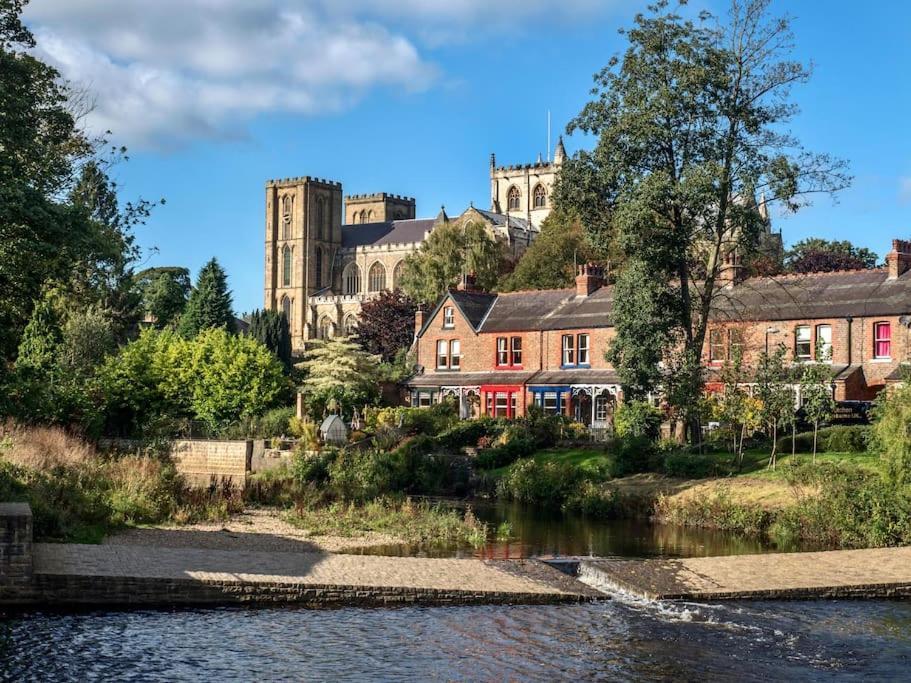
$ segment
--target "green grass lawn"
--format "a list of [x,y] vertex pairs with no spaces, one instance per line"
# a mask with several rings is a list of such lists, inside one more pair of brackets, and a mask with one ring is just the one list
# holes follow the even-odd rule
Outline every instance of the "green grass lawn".
[[[732,465],[733,457],[729,452],[712,453],[697,457],[707,458],[715,463],[715,469],[723,476],[731,476],[777,478],[786,478],[789,471],[796,465],[813,462],[812,453],[798,453],[792,457],[790,452],[778,454],[776,469],[771,470],[767,468],[770,451],[769,447],[748,449],[744,452],[743,467],[738,473]],[[540,462],[549,461],[570,464],[593,474],[602,471],[611,464],[611,453],[601,448],[574,447],[576,448],[555,448],[539,451],[531,457]],[[872,453],[826,452],[817,454],[815,463],[849,464],[876,471],[882,471],[882,460]],[[492,473],[501,474],[507,468],[500,468]]]

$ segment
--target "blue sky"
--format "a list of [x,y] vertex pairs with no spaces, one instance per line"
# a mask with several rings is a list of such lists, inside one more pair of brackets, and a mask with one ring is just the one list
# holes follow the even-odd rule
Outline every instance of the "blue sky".
[[[185,265],[194,272],[213,255],[226,267],[238,312],[262,305],[264,183],[268,178],[309,175],[342,181],[346,193],[383,191],[416,196],[419,216],[434,216],[442,203],[452,212],[489,202],[488,158],[495,151],[499,163],[528,163],[545,150],[547,109],[552,114],[554,137],[587,100],[592,74],[625,45],[616,32],[647,4],[623,0],[503,0],[495,5],[477,0],[307,0],[264,0],[252,10],[241,0],[222,0],[217,13],[207,0],[163,0],[155,4],[114,0],[32,0],[26,16],[41,41],[39,49],[70,78],[95,93],[96,107],[86,122],[130,147],[131,160],[114,171],[126,197],[166,198],[167,202],[137,234],[151,265]],[[815,64],[813,80],[794,93],[802,111],[791,127],[808,148],[848,159],[855,183],[834,202],[824,196],[795,216],[772,216],[787,245],[809,235],[851,240],[884,255],[892,237],[911,237],[911,4],[900,2],[778,2],[772,8],[795,17],[796,55]],[[575,137],[565,140],[570,153],[589,142]],[[723,11],[727,3],[708,0],[697,5]]]

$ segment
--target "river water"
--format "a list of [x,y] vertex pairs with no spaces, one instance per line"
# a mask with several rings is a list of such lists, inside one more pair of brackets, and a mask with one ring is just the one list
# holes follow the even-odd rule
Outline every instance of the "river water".
[[[435,680],[443,681],[610,680],[726,680],[749,681],[818,680],[911,680],[911,601],[828,601],[693,603],[647,601],[610,591],[611,600],[581,605],[309,610],[291,607],[256,609],[241,608],[16,615],[0,621],[0,681],[298,681]],[[449,547],[423,548],[386,547],[382,552],[444,555],[525,556],[530,554],[652,556],[710,555],[769,551],[769,546],[755,540],[630,522],[593,522],[582,518],[545,515],[516,506],[476,506],[478,516],[492,524],[510,522],[512,541],[493,541],[480,551]]]

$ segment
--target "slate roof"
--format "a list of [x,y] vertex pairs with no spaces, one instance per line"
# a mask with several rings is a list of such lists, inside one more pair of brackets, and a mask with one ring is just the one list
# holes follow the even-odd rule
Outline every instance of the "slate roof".
[[506,226],[508,217],[509,227],[525,230],[537,231],[537,228],[530,224],[527,220],[516,216],[503,214],[485,210],[474,207],[477,212],[481,214],[495,225],[500,226]]
[[528,291],[499,294],[482,326],[482,332],[504,332],[534,330],[572,329],[609,326],[613,288],[609,286],[597,290],[587,297],[578,297],[574,289]]
[[431,387],[450,386],[470,386],[487,384],[506,385],[522,385],[529,381],[536,372],[532,371],[517,372],[513,371],[499,371],[479,372],[471,373],[454,371],[456,372],[431,372],[417,375],[408,380],[407,384],[411,386],[427,386]]
[[563,385],[586,384],[620,384],[619,375],[613,369],[594,369],[576,368],[578,369],[548,370],[537,372],[529,381],[529,385]]
[[410,219],[371,223],[342,225],[342,248],[352,248],[360,246],[378,246],[388,244],[398,244],[419,242],[423,241],[426,232],[432,229],[435,219]]
[[471,291],[451,290],[449,294],[462,313],[468,320],[476,331],[490,308],[492,303],[497,299],[497,295],[492,293]]
[[900,315],[911,312],[911,270],[896,279],[890,280],[885,269],[807,274],[748,279],[732,288],[721,291],[713,310],[713,319],[752,320],[796,320],[812,318]]

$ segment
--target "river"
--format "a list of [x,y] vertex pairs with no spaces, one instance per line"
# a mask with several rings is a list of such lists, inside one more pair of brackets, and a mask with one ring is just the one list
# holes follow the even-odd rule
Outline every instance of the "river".
[[[111,611],[15,615],[0,621],[0,680],[145,681],[457,680],[461,681],[546,680],[907,680],[911,651],[911,601],[850,601],[734,602],[711,604],[648,601],[614,592],[610,600],[582,605],[309,610],[292,608]],[[530,554],[654,556],[704,555],[769,551],[762,542],[715,533],[688,531],[633,522],[594,522],[583,518],[545,515],[517,506],[475,505],[476,515],[494,525],[507,520],[512,530],[512,541],[492,541],[485,549],[386,547],[383,552],[444,555],[525,556]]]

